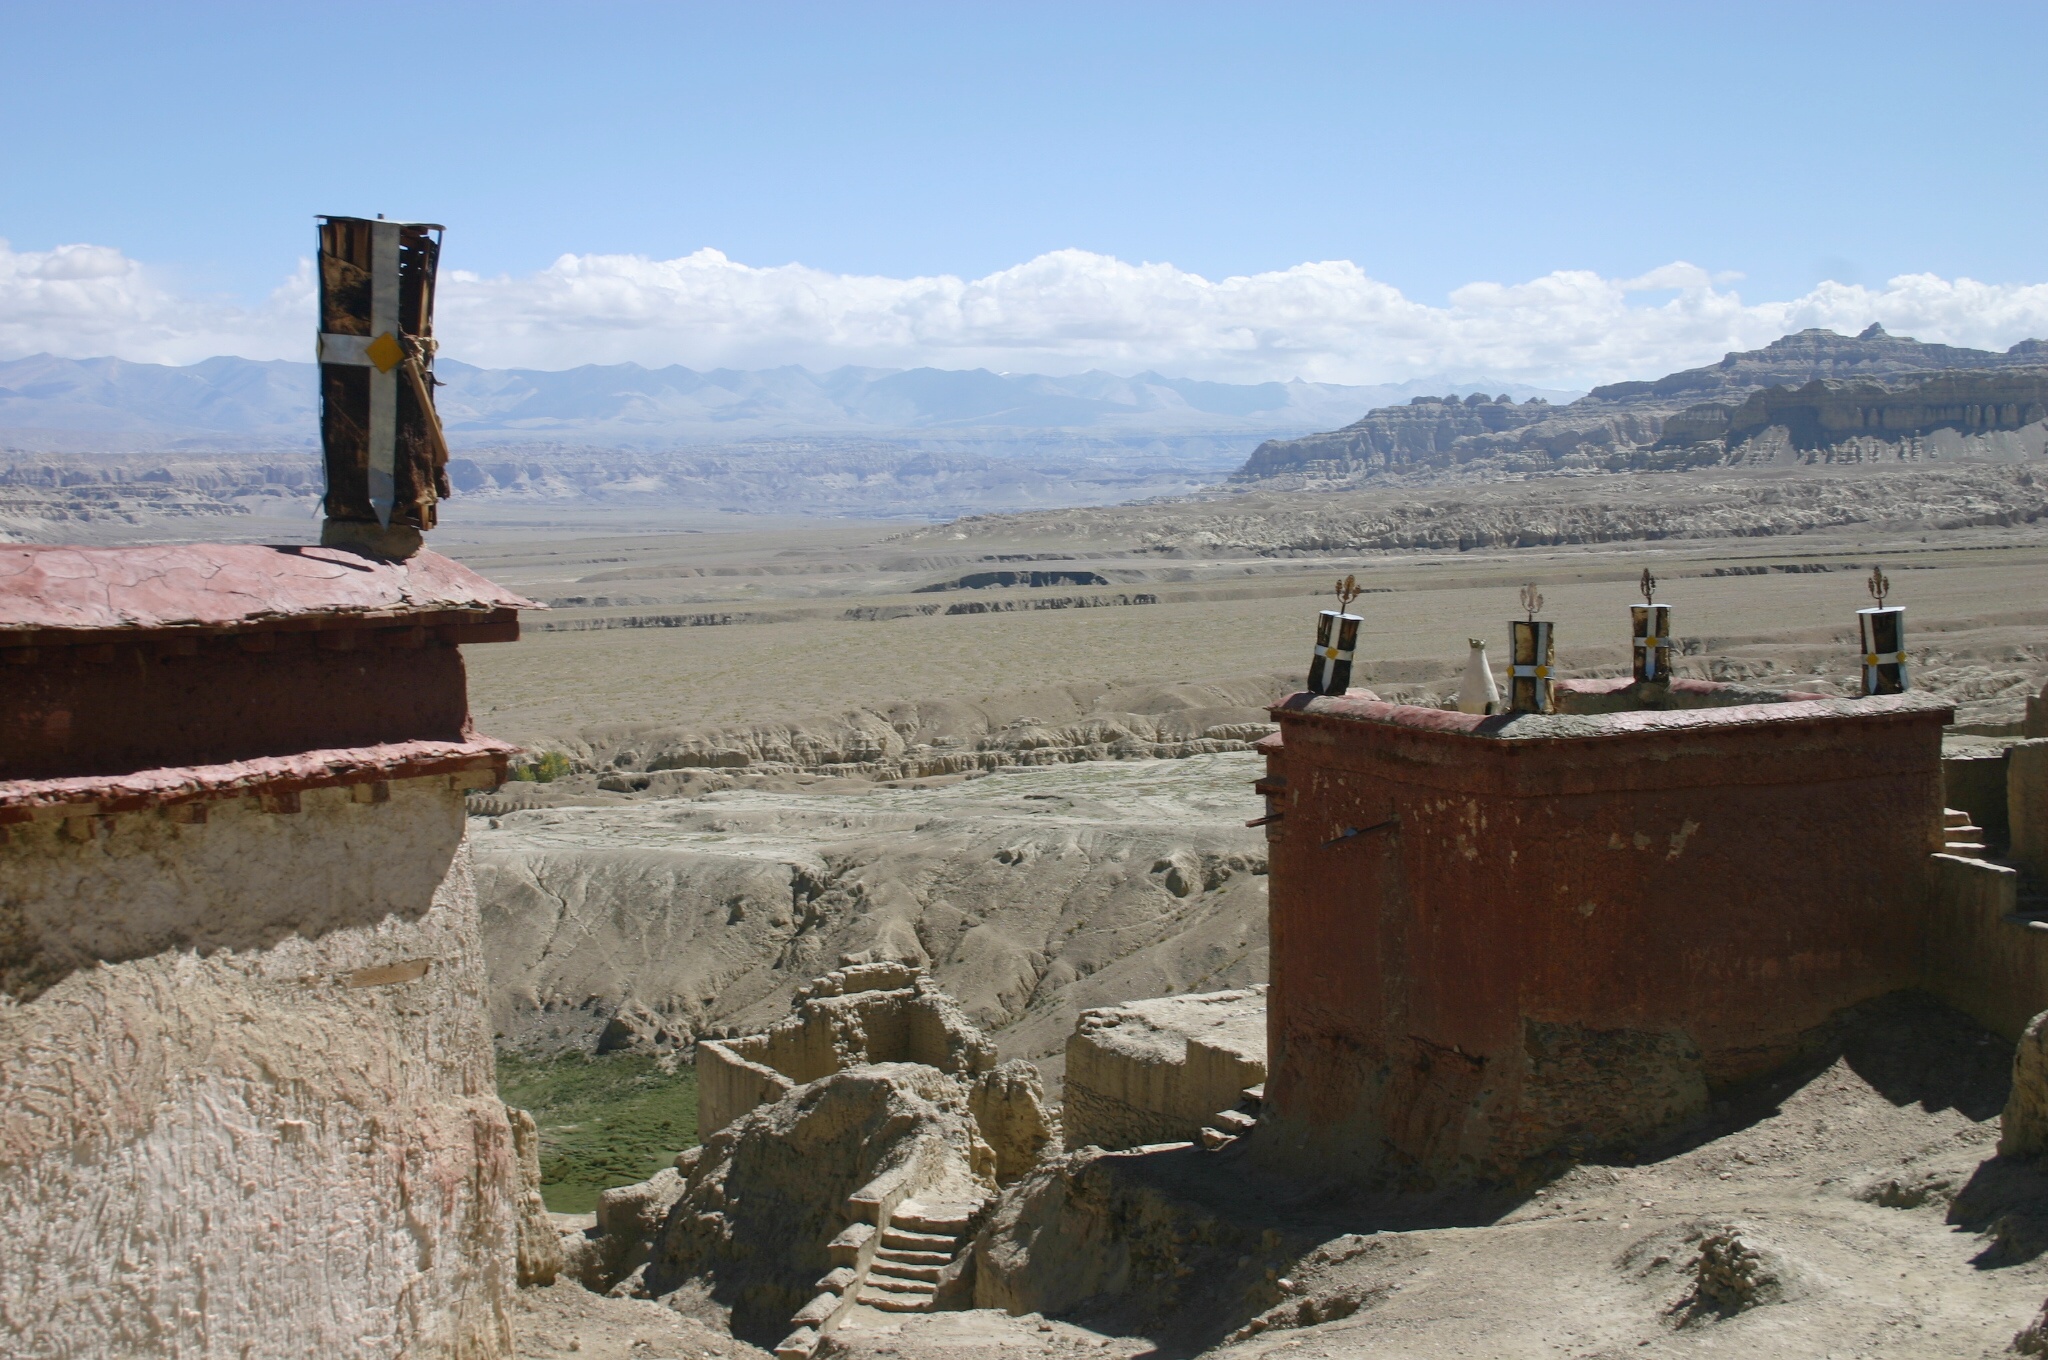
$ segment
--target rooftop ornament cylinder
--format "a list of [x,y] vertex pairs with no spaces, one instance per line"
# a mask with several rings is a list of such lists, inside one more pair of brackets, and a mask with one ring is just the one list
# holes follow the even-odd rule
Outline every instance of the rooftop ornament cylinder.
[[320,367],[321,431],[325,475],[323,545],[349,548],[385,558],[407,558],[419,549],[422,532],[435,527],[438,501],[451,493],[446,470],[449,455],[434,403],[432,311],[442,229],[439,225],[328,216],[319,219],[319,330],[315,352]]
[[1910,686],[1903,636],[1904,606],[1881,606],[1858,610],[1863,655],[1862,674],[1862,693],[1867,696],[1907,693]]
[[1631,606],[1633,668],[1636,683],[1669,685],[1671,657],[1670,608],[1654,602],[1655,578],[1646,568],[1643,574],[1640,587],[1646,601],[1643,605]]
[[1553,711],[1552,674],[1554,667],[1553,623],[1533,617],[1543,606],[1543,597],[1533,584],[1524,587],[1522,597],[1527,619],[1511,620],[1510,677],[1508,708],[1514,712],[1548,713]]
[[1334,593],[1338,600],[1338,609],[1320,611],[1316,649],[1307,678],[1307,690],[1320,695],[1343,695],[1349,688],[1354,655],[1363,618],[1348,612],[1349,607],[1361,592],[1353,574],[1335,584]]
[[1876,606],[1858,611],[1860,640],[1862,645],[1862,692],[1865,697],[1906,693],[1910,686],[1904,642],[1903,607],[1886,605],[1890,582],[1880,568],[1874,568],[1866,586]]
[[1307,680],[1307,689],[1319,695],[1342,695],[1348,690],[1355,651],[1362,617],[1339,610],[1326,610],[1319,613],[1316,648]]

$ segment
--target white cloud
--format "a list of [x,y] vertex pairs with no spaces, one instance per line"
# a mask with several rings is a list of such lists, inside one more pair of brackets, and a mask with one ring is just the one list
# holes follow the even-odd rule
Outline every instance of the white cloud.
[[109,246],[67,245],[43,252],[17,252],[0,239],[0,357],[15,357],[45,351],[70,357],[114,356],[147,362],[188,363],[222,353],[256,358],[305,357],[312,320],[313,278],[310,262],[301,261],[296,273],[255,308],[216,299],[183,295],[165,284],[152,270]]
[[[1064,372],[1096,367],[1246,381],[1293,377],[1346,382],[1392,381],[1413,376],[1479,374],[1564,386],[1660,375],[1812,325],[1853,332],[1873,321],[1925,340],[2001,349],[2022,338],[2048,335],[2048,285],[1997,285],[1905,274],[1878,288],[1827,283],[1792,301],[1746,303],[1732,286],[1739,278],[1676,262],[1629,280],[1565,270],[1519,284],[1476,282],[1454,291],[1446,307],[1419,304],[1345,260],[1212,281],[1165,264],[1136,264],[1077,250],[1055,251],[978,279],[841,275],[797,265],[754,268],[708,248],[678,259],[568,254],[534,274],[488,277],[453,270],[441,281],[438,323],[446,353],[477,365],[563,368],[585,363],[685,364],[696,368],[855,364]],[[145,266],[110,248],[84,245],[15,253],[0,242],[0,356],[48,351],[182,363],[219,353],[302,359],[311,352],[312,273],[307,263],[258,306],[178,295]]]

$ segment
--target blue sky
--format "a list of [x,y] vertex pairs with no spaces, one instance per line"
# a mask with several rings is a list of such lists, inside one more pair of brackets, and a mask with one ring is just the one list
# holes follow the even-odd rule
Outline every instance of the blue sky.
[[[1706,293],[1741,320],[1685,328],[1677,348],[1733,342],[1799,311],[1751,315],[1773,302],[1832,320],[1820,284],[1863,290],[1841,305],[1985,344],[2036,334],[2048,162],[2033,61],[2048,38],[2048,6],[1976,4],[888,5],[356,5],[343,25],[326,5],[0,4],[0,229],[22,278],[54,276],[47,251],[81,243],[114,252],[130,274],[129,321],[67,318],[52,288],[16,296],[0,347],[89,348],[95,337],[136,357],[194,357],[190,346],[275,347],[319,210],[431,218],[449,224],[447,265],[489,280],[541,279],[560,257],[674,262],[708,249],[749,270],[801,265],[805,278],[986,279],[1065,250],[1062,288],[1114,287],[1074,261],[1166,265],[1209,282],[1339,260],[1423,310],[1453,309],[1471,284],[1527,285],[1560,273],[1635,281],[1623,305],[1641,311]],[[1446,335],[1421,343],[1291,342],[1284,301],[1270,319],[1280,338],[1229,357],[1212,334],[1191,338],[1185,371],[1352,370],[1359,379],[1437,363],[1568,380],[1665,357],[1655,346],[1612,354],[1570,339],[1603,314],[1581,309],[1530,348]],[[563,365],[579,353],[703,363],[717,357],[700,293],[665,285],[655,308],[684,309],[622,348],[620,313],[561,316],[563,292],[539,285],[468,312],[479,357]],[[962,348],[816,325],[792,338],[742,317],[734,361],[980,357],[1007,352],[1048,367],[1173,358],[1175,334],[1119,346],[1142,287],[1093,349],[1049,349],[1008,321]],[[1900,303],[1887,282],[1904,274],[1992,285],[1999,305]],[[209,319],[173,344],[176,300]],[[1042,325],[1073,329],[1065,302]]]

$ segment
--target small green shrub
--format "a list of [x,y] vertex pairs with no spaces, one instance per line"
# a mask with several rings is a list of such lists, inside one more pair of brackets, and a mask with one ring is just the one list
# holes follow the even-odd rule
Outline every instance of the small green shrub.
[[572,772],[572,765],[569,757],[561,751],[545,751],[532,760],[516,763],[510,772],[513,779],[526,782],[551,782]]

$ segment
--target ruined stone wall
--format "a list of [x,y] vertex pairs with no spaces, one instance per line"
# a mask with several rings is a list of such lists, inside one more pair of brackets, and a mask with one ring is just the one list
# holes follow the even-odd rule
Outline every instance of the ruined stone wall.
[[2009,866],[1948,854],[1933,855],[1933,893],[1924,924],[1924,986],[1932,993],[2008,1039],[2017,1039],[2033,1017],[2048,1008],[2048,929],[2037,929],[2014,917],[2019,873]]
[[797,1084],[759,1060],[756,1054],[764,1056],[768,1047],[766,1035],[756,1035],[728,1041],[703,1040],[696,1047],[695,1066],[698,1096],[698,1125],[701,1136],[717,1131],[758,1105],[776,1100]]
[[760,1104],[777,1099],[787,1090],[860,1064],[909,1062],[933,1067],[945,1073],[973,1076],[995,1066],[996,1047],[968,1020],[957,1004],[919,971],[901,963],[887,962],[845,966],[798,990],[793,1014],[758,1034],[697,1045],[700,1131],[712,1132]]
[[2012,745],[2007,754],[2007,816],[2011,859],[2036,880],[2048,880],[2048,739],[2033,738]]
[[209,802],[204,822],[175,821],[161,810],[8,825],[0,833],[0,1219],[0,1306],[13,1356],[36,1357],[125,1355],[497,1357],[511,1353],[506,1309],[517,1251],[518,1172],[510,1126],[496,1094],[475,900],[463,834],[462,796],[445,776],[391,782],[387,801],[355,801],[368,787],[307,790],[293,812],[265,812],[254,798]]
[[1547,1150],[1624,1145],[1703,1112],[1709,1089],[1765,1072],[1797,1054],[1808,1033],[1844,1007],[1917,982],[1932,853],[1941,847],[1940,704],[1912,695],[1860,701],[1802,701],[1686,712],[1479,718],[1354,699],[1296,698],[1280,708],[1284,745],[1269,743],[1272,823],[1270,1077],[1254,1147],[1368,1181],[1418,1185],[1499,1176]]
[[1153,1143],[1193,1140],[1218,1111],[1237,1107],[1243,1090],[1265,1080],[1266,1014],[1265,987],[1152,999],[1083,1013],[1067,1045],[1062,1126],[1068,1150],[1089,1146],[1117,1149]]

